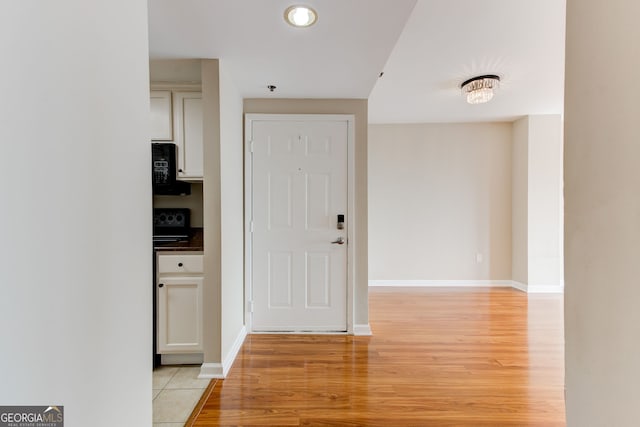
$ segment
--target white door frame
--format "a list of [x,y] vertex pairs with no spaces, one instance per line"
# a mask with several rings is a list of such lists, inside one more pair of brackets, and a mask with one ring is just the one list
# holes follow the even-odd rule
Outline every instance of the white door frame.
[[255,121],[337,121],[346,122],[348,130],[347,141],[347,193],[348,197],[347,230],[347,334],[354,334],[354,301],[356,241],[355,192],[355,119],[354,115],[302,114],[245,114],[245,133],[244,156],[245,161],[244,176],[245,210],[244,209],[245,231],[244,235],[245,251],[245,323],[248,332],[252,332],[252,318],[251,314],[253,289],[252,279],[252,239],[251,224],[253,216],[253,200],[252,177],[253,169],[252,146],[252,126]]

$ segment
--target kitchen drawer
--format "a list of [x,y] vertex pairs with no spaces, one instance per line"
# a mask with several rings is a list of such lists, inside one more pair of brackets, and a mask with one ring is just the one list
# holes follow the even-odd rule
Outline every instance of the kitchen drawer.
[[203,255],[199,254],[159,254],[157,262],[158,274],[178,273],[189,274],[203,274]]

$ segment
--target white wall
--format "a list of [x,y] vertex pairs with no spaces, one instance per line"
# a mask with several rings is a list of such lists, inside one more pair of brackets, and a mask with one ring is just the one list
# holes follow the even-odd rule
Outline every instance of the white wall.
[[150,78],[151,82],[162,83],[199,83],[202,81],[201,70],[201,59],[173,59],[157,60],[149,60],[150,68]]
[[565,325],[566,359],[566,405],[568,426],[637,426],[640,419],[640,366],[638,362],[640,354],[640,287],[639,283],[640,271],[640,127],[637,122],[640,115],[640,88],[633,84],[640,73],[640,58],[637,45],[640,34],[637,18],[640,13],[640,2],[621,0],[567,0],[567,27],[565,113]]
[[528,224],[529,228],[528,245],[528,286],[532,287],[543,286],[560,286],[562,281],[561,268],[563,262],[561,249],[562,231],[562,215],[563,211],[562,198],[562,128],[560,115],[534,115],[528,117],[529,124],[528,183]]
[[529,145],[529,118],[525,117],[513,122],[512,143],[512,279],[523,284],[528,284],[528,241],[529,229],[528,225],[529,195],[528,185],[529,163],[528,149]]
[[221,198],[220,189],[221,185],[220,172],[220,100],[219,61],[215,59],[206,59],[201,61],[203,116],[203,137],[204,175],[203,179],[204,241],[203,329],[204,361],[201,374],[206,375],[209,369],[213,375],[221,376],[221,279],[222,262],[221,225]]
[[243,147],[243,101],[233,80],[233,74],[227,70],[225,61],[219,61],[220,100],[220,151],[221,199],[221,245],[222,249],[221,302],[221,311],[222,337],[221,352],[222,360],[226,360],[244,325],[244,228]]
[[[511,123],[479,123],[475,124],[425,124],[369,125],[369,279],[374,280],[511,280]],[[477,262],[477,254],[482,256],[482,262]]]
[[66,426],[151,426],[152,314],[151,190],[150,178],[147,1],[135,0],[87,3],[79,0],[64,0],[53,2],[14,1],[4,4],[0,16],[0,47],[3,57],[0,110],[3,153],[0,157],[0,192],[3,204],[0,213],[0,351],[2,355],[0,401],[4,405],[65,405]]
[[513,124],[513,190],[512,223],[513,229],[512,252],[512,269],[513,279],[533,292],[562,290],[563,260],[562,235],[563,231],[562,164],[562,119],[560,115],[531,115],[518,120]]

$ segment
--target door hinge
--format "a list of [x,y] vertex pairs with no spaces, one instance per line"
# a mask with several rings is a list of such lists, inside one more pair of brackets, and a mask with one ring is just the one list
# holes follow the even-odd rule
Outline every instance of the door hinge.
[[252,139],[249,143],[249,148],[251,153],[255,152],[254,151],[254,142]]
[[250,232],[253,233],[254,231],[254,223],[252,220],[250,223]]
[[254,305],[253,301],[249,301],[248,304],[248,309],[249,313],[253,313],[254,311]]

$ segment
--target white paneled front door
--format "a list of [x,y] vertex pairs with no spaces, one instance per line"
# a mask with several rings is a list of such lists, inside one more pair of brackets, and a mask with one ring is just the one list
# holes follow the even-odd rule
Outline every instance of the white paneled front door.
[[[251,235],[252,331],[347,331],[347,266],[348,148],[349,122],[345,120],[272,120],[251,120],[251,184],[252,202]],[[343,226],[337,224],[341,217],[345,218]]]

